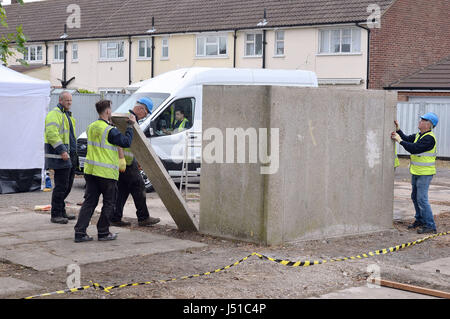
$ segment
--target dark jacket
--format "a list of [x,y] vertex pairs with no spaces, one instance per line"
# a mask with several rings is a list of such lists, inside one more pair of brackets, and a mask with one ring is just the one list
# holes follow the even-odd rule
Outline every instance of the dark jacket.
[[[421,154],[421,153],[429,151],[433,149],[435,145],[435,140],[432,136],[428,135],[424,137],[419,139],[416,143],[414,143],[416,136],[416,134],[409,135],[405,135],[401,130],[397,131],[403,141],[399,144],[403,146],[406,151],[412,154]],[[421,133],[420,136],[421,136],[429,132],[428,130],[427,132]]]

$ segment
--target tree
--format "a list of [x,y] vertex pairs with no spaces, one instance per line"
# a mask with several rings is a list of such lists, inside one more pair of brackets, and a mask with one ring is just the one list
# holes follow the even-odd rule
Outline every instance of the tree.
[[[7,32],[3,34],[3,29],[8,29],[9,27],[6,20],[6,11],[0,1],[0,34],[2,34],[0,40],[0,57],[1,63],[6,65],[8,58],[16,55],[13,49],[22,54],[26,54],[26,49],[25,44],[27,39],[23,32],[22,24],[15,28],[15,32]],[[16,61],[20,62],[23,65],[28,65],[26,61],[22,58],[17,57]],[[21,5],[23,5],[23,0],[16,0]]]

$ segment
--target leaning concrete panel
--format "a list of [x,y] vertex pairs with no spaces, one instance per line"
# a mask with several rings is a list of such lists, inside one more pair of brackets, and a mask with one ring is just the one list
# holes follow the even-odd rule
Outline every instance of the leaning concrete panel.
[[[393,186],[393,143],[389,137],[395,114],[395,94],[378,91],[312,88],[217,86],[205,86],[203,101],[203,130],[216,127],[225,133],[227,128],[278,128],[277,146],[269,143],[269,154],[278,150],[279,168],[272,174],[260,174],[261,163],[251,164],[209,164],[202,161],[200,231],[207,233],[268,244],[276,244],[300,239],[311,239],[363,233],[392,228]],[[204,141],[204,150],[209,141]],[[273,140],[269,133],[268,140]]]
[[[137,123],[133,125],[134,133],[132,144],[130,148],[140,165],[151,181],[156,191],[160,197],[177,226],[180,230],[191,231],[198,231],[198,223],[190,211],[185,201],[176,187],[173,181],[167,172],[159,158],[156,154]],[[112,117],[112,121],[123,133],[127,126],[127,121],[128,115],[115,113]]]

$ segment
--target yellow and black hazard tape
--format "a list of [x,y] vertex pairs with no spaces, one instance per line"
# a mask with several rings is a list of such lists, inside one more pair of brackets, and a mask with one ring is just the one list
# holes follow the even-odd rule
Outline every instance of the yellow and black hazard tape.
[[372,251],[354,256],[338,258],[316,260],[296,261],[277,259],[255,252],[227,266],[211,271],[192,275],[169,279],[149,281],[109,286],[104,287],[91,281],[91,285],[83,286],[76,288],[62,290],[35,295],[24,298],[25,299],[30,299],[58,294],[71,293],[86,290],[92,288],[109,292],[113,289],[138,286],[159,283],[165,283],[177,281],[209,275],[229,269],[234,266],[236,266],[254,256],[286,266],[293,267],[304,267],[333,262],[351,260],[357,260],[390,253],[398,251],[405,248],[419,244],[429,239],[450,234],[450,232],[443,232],[431,235],[430,235],[412,242],[410,242],[383,249]]

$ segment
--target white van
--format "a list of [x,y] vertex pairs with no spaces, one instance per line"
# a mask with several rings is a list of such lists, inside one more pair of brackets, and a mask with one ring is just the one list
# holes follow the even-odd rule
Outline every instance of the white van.
[[[184,145],[186,137],[186,131],[202,132],[202,88],[204,84],[241,85],[274,85],[285,86],[318,87],[317,78],[314,72],[298,70],[245,69],[231,68],[213,68],[193,67],[171,71],[141,82],[139,89],[117,108],[113,113],[128,113],[128,110],[133,108],[138,99],[144,97],[150,98],[154,105],[152,113],[147,119],[140,124],[142,130],[149,139],[150,143],[172,177],[180,175],[184,151]],[[182,109],[188,121],[184,131],[180,132],[164,133],[165,129],[170,129],[173,112]],[[196,149],[194,154],[190,170],[200,166],[201,158],[201,149]],[[80,154],[80,163],[84,162],[83,154]],[[84,133],[79,137],[86,139],[86,134]]]

